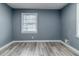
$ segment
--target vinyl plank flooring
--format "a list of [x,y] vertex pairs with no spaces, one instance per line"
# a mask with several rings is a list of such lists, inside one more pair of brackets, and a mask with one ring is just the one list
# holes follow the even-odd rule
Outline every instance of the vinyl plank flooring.
[[50,42],[17,42],[12,44],[7,48],[6,48],[1,51],[0,52],[1,52],[0,55],[3,56],[76,56],[73,52],[68,49],[67,47],[60,43]]

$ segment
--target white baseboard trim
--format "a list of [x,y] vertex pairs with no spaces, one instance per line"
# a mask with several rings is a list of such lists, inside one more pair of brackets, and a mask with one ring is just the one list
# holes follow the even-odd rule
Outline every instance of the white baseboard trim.
[[61,43],[67,47],[73,52],[78,55],[79,55],[79,50],[78,50],[70,45],[66,44],[65,42],[61,41]]
[[61,40],[19,40],[17,41],[12,41],[15,42],[61,42]]
[[61,42],[61,40],[18,40],[16,41],[12,41],[5,45],[0,48],[0,52],[3,48],[4,49],[12,44],[16,42]]
[[13,43],[15,42],[12,41],[6,44],[0,48],[0,51],[5,48],[9,46]]

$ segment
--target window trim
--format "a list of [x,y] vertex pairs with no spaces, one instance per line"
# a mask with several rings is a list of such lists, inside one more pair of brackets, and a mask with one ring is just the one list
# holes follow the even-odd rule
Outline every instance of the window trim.
[[79,4],[75,5],[77,6],[76,11],[76,18],[77,16],[76,21],[76,37],[79,38],[79,10],[78,12],[79,8]]
[[[38,32],[38,23],[37,25],[38,21],[38,14],[36,13],[21,13],[21,33],[30,34],[28,33],[35,34]],[[28,31],[30,32],[26,31],[28,32],[24,32],[22,31],[23,23],[23,19],[25,18],[23,18],[25,14],[35,14],[36,16],[36,31],[35,32],[31,31],[33,32]]]

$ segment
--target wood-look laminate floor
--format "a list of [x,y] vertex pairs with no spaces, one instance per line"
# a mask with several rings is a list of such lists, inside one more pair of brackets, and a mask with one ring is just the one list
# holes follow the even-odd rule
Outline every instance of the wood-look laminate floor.
[[75,56],[75,54],[71,52],[68,48],[63,45],[64,44],[59,43],[45,42],[26,42],[28,43],[24,42],[18,42],[11,44],[9,47],[1,51],[0,50],[0,55],[3,56]]

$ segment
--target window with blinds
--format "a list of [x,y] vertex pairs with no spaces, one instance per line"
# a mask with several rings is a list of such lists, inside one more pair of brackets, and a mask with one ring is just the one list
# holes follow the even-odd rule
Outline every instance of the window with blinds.
[[21,32],[24,33],[37,33],[37,13],[22,13],[22,23]]

